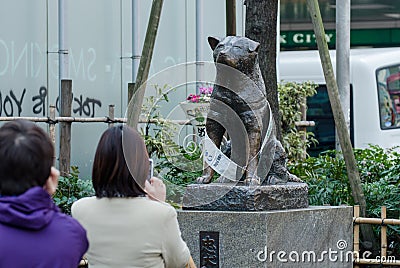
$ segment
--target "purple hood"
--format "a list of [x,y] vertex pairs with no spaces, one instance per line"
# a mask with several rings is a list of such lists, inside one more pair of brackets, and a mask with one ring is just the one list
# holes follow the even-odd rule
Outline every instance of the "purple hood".
[[21,228],[36,230],[40,230],[49,224],[53,217],[54,213],[59,211],[58,207],[54,203],[49,194],[41,187],[33,187],[22,194],[18,196],[10,196],[0,197],[0,223]]

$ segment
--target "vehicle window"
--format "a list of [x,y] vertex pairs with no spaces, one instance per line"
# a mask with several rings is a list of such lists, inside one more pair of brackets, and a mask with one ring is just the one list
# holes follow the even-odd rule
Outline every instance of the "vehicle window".
[[[307,98],[307,120],[316,122],[314,127],[309,127],[307,131],[313,132],[315,137],[318,141],[318,144],[314,145],[307,149],[308,155],[316,157],[322,152],[328,150],[332,150],[336,148],[334,115],[333,115],[326,85],[319,85],[317,89],[317,93],[313,96]],[[353,93],[352,85],[350,85],[350,137],[352,145],[354,144],[353,117]]]
[[381,129],[387,129],[396,128],[400,127],[400,65],[393,66],[387,67],[377,70],[376,74],[377,78],[377,84],[379,103],[380,121]]
[[307,120],[315,122],[315,126],[308,128],[308,132],[309,131],[314,133],[315,137],[318,141],[318,144],[311,146],[307,151],[310,156],[316,156],[323,151],[335,149],[335,128],[332,110],[330,105],[328,93],[325,85],[320,85],[317,89],[317,94],[311,97],[307,97]]

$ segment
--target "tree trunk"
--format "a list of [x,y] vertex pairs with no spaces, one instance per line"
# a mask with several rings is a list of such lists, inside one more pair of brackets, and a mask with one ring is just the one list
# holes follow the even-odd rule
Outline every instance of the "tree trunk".
[[261,44],[258,52],[260,67],[267,91],[267,99],[270,105],[275,120],[276,130],[276,135],[278,140],[282,141],[281,126],[281,115],[279,111],[279,107],[277,85],[276,60],[276,47],[277,23],[278,1],[268,0],[270,1],[258,0],[246,0],[246,18],[245,25],[246,23],[245,33],[246,37],[258,42]]
[[[59,163],[60,175],[67,178],[70,173],[70,167],[71,145],[71,128],[72,122],[61,122],[59,132],[60,130],[60,142],[59,147],[60,145],[59,156]],[[72,80],[61,79],[61,84],[60,109],[60,117],[70,117],[72,109],[72,98],[73,100],[72,91]]]
[[235,36],[236,34],[236,0],[226,0],[226,35],[229,36]]
[[163,0],[153,0],[144,43],[141,57],[137,74],[136,81],[133,88],[132,87],[128,89],[128,96],[133,96],[136,98],[129,101],[128,110],[128,115],[127,117],[128,125],[136,129],[138,124],[141,108],[143,102],[146,84],[148,76],[156,38],[163,4]]
[[[332,110],[334,117],[334,121],[345,161],[348,177],[352,191],[352,195],[355,203],[360,205],[361,213],[361,217],[366,217],[366,200],[363,191],[359,173],[352,146],[344,115],[340,101],[338,87],[334,75],[332,64],[330,58],[328,46],[326,41],[325,32],[318,4],[318,0],[307,0],[308,7],[310,12],[322,65]],[[364,239],[372,243],[375,241],[373,232],[369,225],[361,225],[361,231]]]

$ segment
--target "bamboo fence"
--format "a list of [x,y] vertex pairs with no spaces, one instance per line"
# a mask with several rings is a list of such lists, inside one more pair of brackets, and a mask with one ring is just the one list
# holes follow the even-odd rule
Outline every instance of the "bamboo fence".
[[[400,225],[400,219],[386,219],[386,207],[384,206],[381,207],[381,218],[368,218],[360,217],[360,208],[357,204],[354,208],[354,215],[353,219],[354,225],[354,239],[353,243],[354,247],[354,252],[358,255],[354,262],[354,268],[358,268],[363,264],[375,265],[388,266],[400,266],[400,260],[396,260],[393,256],[387,256],[387,225]],[[370,259],[360,258],[359,254],[360,250],[360,244],[359,240],[360,236],[360,224],[368,224],[381,225],[381,254],[374,259]]]
[[[55,117],[56,109],[54,105],[49,106],[49,117],[0,117],[0,122],[5,121],[11,121],[20,119],[38,122],[47,123],[49,126],[49,135],[54,144],[56,140],[55,133],[55,128],[56,124],[60,124],[59,131],[60,129],[59,156],[59,169],[62,176],[68,176],[70,169],[71,141],[71,131],[72,123],[107,123],[110,128],[116,123],[128,123],[127,118],[116,118],[115,116],[114,105],[109,105],[108,116],[102,117],[93,117],[89,118],[75,117],[71,116],[72,106],[72,80],[66,80],[61,80],[61,90],[60,113],[60,117]],[[190,120],[173,120],[163,119],[143,118],[139,118],[139,123],[146,123],[151,124],[156,123],[161,124],[166,123],[170,123],[182,125],[186,125],[190,124]],[[296,122],[296,126],[301,130],[305,130],[306,127],[313,126],[316,124],[312,121],[305,121],[305,112],[304,110],[302,121]]]
[[[109,112],[108,116],[102,117],[85,118],[68,116],[55,117],[56,109],[53,104],[49,108],[49,117],[0,117],[0,122],[4,121],[25,120],[40,123],[47,123],[49,126],[49,135],[54,144],[56,140],[55,130],[56,124],[61,124],[65,123],[71,125],[71,123],[107,123],[108,127],[112,127],[116,123],[127,123],[127,118],[120,118],[114,116],[114,105],[109,105]],[[70,126],[67,130],[60,134],[60,153],[59,157],[60,169],[59,167],[62,176],[66,176],[69,172],[70,168],[70,155],[71,131]],[[164,123],[172,123],[180,125],[186,125],[190,124],[189,120],[178,120],[156,119],[149,119],[141,118],[138,123],[148,123],[152,124],[157,123],[161,124]]]

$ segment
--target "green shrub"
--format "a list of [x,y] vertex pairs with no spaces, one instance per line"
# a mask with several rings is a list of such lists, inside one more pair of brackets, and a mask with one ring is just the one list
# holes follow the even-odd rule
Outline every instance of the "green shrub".
[[351,194],[351,190],[349,182],[347,178],[346,167],[343,159],[339,157],[336,157],[336,151],[328,151],[323,153],[318,157],[309,157],[302,161],[294,163],[289,163],[288,166],[290,172],[296,175],[307,183],[309,187],[309,203],[312,205],[323,205],[328,204],[332,205],[353,204],[353,200]]
[[71,215],[71,207],[74,202],[81,198],[95,195],[91,180],[84,180],[79,178],[79,168],[72,166],[71,168],[70,177],[60,177],[57,190],[53,198],[54,201],[59,208],[65,213]]
[[[354,152],[362,183],[362,186],[366,200],[367,206],[367,217],[380,218],[381,206],[386,206],[387,210],[387,218],[399,219],[400,215],[400,155],[394,148],[387,150],[371,144],[367,149],[355,149]],[[354,205],[346,170],[345,164],[342,154],[333,150],[322,153],[317,157],[309,157],[303,161],[288,164],[289,171],[296,175],[307,183],[309,187],[309,201],[310,205],[340,205],[344,204],[349,205]],[[400,250],[400,227],[388,225],[388,244],[390,244],[390,248],[399,254]],[[381,228],[374,228],[378,237]]]
[[[399,169],[400,155],[394,148],[387,150],[371,144],[368,148],[362,149],[355,149],[354,152],[364,191],[369,207],[367,210],[371,216],[377,216],[381,213],[375,213],[376,207],[390,203],[389,200],[394,202],[391,206],[398,214],[391,214],[398,218],[400,209],[400,191],[399,187],[400,183]],[[309,184],[309,196],[311,205],[319,205],[324,204],[337,205],[344,204],[353,205],[353,200],[351,194],[351,189],[348,180],[345,163],[341,152],[331,150],[323,153],[316,157],[309,157],[303,161],[288,164],[289,171],[297,176]]]
[[298,130],[295,123],[302,120],[302,107],[307,97],[313,96],[316,92],[317,84],[310,82],[299,83],[291,82],[282,82],[278,84],[279,104],[279,109],[282,116],[281,124],[282,130],[282,144],[288,156],[288,161],[296,161],[304,158],[307,154],[306,149],[317,142],[312,132]]

